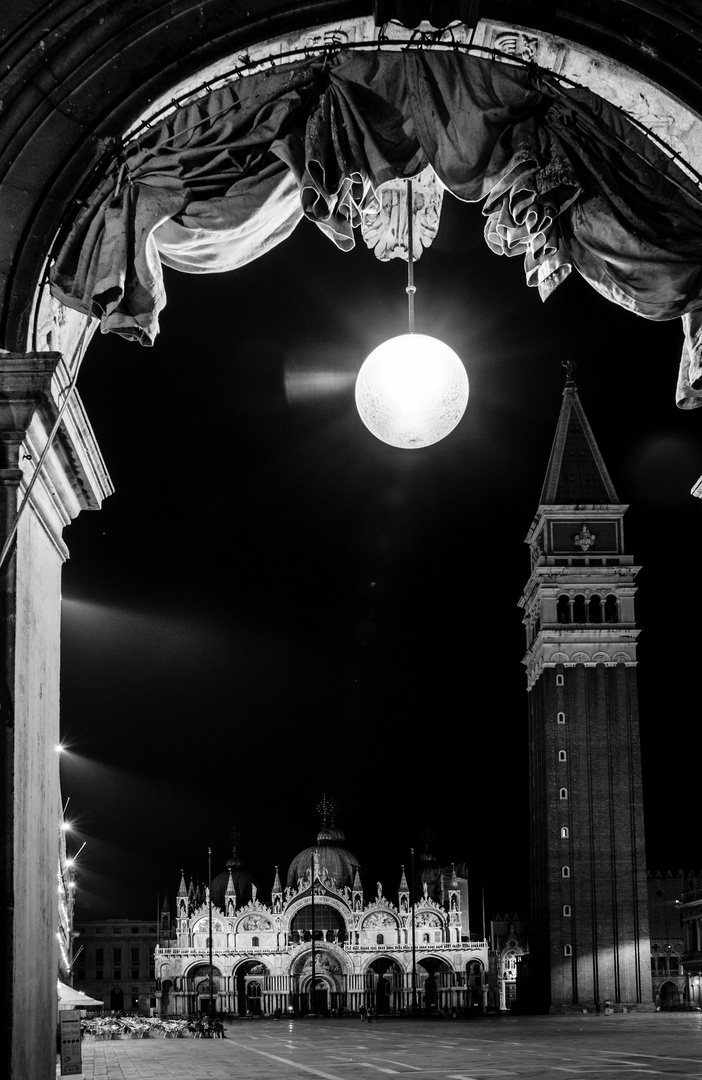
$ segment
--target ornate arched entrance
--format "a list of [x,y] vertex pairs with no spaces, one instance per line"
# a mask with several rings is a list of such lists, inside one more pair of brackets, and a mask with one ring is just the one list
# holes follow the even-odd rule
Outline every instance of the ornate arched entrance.
[[385,1015],[402,1009],[402,995],[404,987],[404,969],[396,960],[390,957],[382,956],[372,961],[366,971],[365,979],[366,997],[366,1006],[377,1011],[378,1015]]
[[441,958],[429,956],[419,960],[417,966],[420,979],[419,984],[421,988],[421,1008],[428,1014],[436,1014],[440,1012],[450,1010],[454,1003],[453,998],[455,983],[455,974],[449,964]]
[[234,972],[234,982],[236,997],[236,1011],[239,1016],[259,1016],[264,1012],[265,992],[266,982],[269,972],[265,964],[255,960],[249,960],[239,965]]
[[303,948],[292,964],[290,974],[292,1006],[297,1015],[316,1014],[326,1015],[343,1011],[346,1005],[346,974],[347,960],[342,952],[321,944],[315,947],[313,958],[311,947]]
[[224,983],[224,978],[220,970],[214,964],[211,971],[209,964],[199,964],[189,970],[183,977],[181,990],[182,996],[181,1011],[187,1014],[207,1014],[224,1011],[222,1004],[222,994],[225,988]]

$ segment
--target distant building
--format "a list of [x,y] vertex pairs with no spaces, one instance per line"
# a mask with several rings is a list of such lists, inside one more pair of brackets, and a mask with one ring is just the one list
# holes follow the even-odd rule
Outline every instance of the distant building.
[[655,1005],[663,1010],[702,1008],[702,875],[681,871],[674,875],[670,872],[650,874],[648,879],[651,946],[651,970]]
[[111,919],[107,920],[75,922],[77,938],[73,971],[73,984],[75,988],[98,1000],[102,1000],[106,1011],[148,1015],[157,1009],[157,1001],[154,962],[154,953],[158,938],[157,924],[152,920]]
[[682,965],[686,980],[685,992],[687,1005],[692,1008],[702,1009],[702,872],[698,874],[688,874],[684,880],[680,906],[684,946]]
[[425,852],[412,894],[404,868],[391,899],[378,881],[371,897],[366,896],[358,860],[344,847],[345,835],[336,827],[329,803],[322,806],[324,821],[315,844],[302,850],[291,863],[284,888],[276,867],[270,903],[260,901],[257,883],[243,870],[235,850],[225,872],[212,880],[211,897],[182,876],[176,899],[175,943],[156,947],[157,997],[161,1014],[193,1015],[210,1009],[234,1015],[376,1010],[380,1013],[412,1011],[415,1001],[419,1009],[429,1012],[488,1008],[488,942],[471,938],[468,922],[468,885],[456,867],[442,868]]
[[687,1000],[686,979],[682,966],[684,950],[683,931],[680,906],[685,886],[684,876],[682,872],[675,876],[669,872],[663,875],[659,872],[648,876],[649,909],[651,956],[651,973],[654,1003],[662,1009],[681,1008]]
[[497,1011],[514,1011],[520,1006],[518,980],[519,964],[529,953],[528,930],[528,923],[516,915],[496,915],[490,922],[490,969],[488,980],[492,991],[491,996]]

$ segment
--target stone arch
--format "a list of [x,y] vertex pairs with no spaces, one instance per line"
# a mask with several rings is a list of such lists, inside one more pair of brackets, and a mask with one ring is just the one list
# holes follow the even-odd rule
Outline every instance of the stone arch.
[[[401,925],[401,921],[399,915],[393,911],[382,909],[384,910],[366,912],[363,917],[360,923],[360,929],[372,930],[387,928],[399,929]],[[389,921],[381,921],[376,917],[381,916]]]
[[291,983],[297,986],[297,1012],[311,1012],[325,1014],[329,1011],[338,1009],[344,1005],[347,978],[351,971],[351,965],[348,956],[338,947],[325,944],[317,947],[315,953],[314,986],[312,967],[312,950],[309,944],[300,948],[290,966]]
[[[65,207],[79,205],[112,154],[114,146],[147,110],[158,113],[174,97],[217,73],[242,66],[238,58],[260,42],[283,37],[286,44],[343,42],[373,33],[372,16],[345,21],[339,0],[316,0],[299,13],[278,0],[261,0],[240,10],[223,9],[217,0],[176,0],[166,9],[157,8],[145,18],[136,18],[136,0],[121,0],[107,8],[97,0],[87,0],[78,33],[70,0],[61,0],[39,24],[28,18],[11,43],[23,58],[23,65],[6,65],[18,83],[4,99],[14,106],[9,118],[17,132],[23,110],[24,129],[11,156],[8,183],[16,195],[10,210],[16,227],[9,231],[11,275],[0,286],[0,343],[21,350],[31,347],[33,314],[27,301],[44,274],[46,238],[71,225]],[[695,30],[672,3],[660,2],[657,10],[638,13],[624,36],[619,25],[612,34],[611,17],[604,9],[588,18],[588,42],[581,45],[583,29],[577,17],[561,12],[556,27],[537,2],[526,3],[519,30],[510,30],[509,3],[504,0],[504,17],[497,9],[490,19],[479,19],[472,35],[475,43],[506,55],[574,76],[625,111],[640,98],[640,75],[650,81],[649,95],[662,95],[664,102],[640,101],[638,122],[656,139],[658,126],[682,155],[693,153],[697,140],[689,137],[702,111]],[[596,65],[589,60],[593,49],[602,53]],[[647,42],[653,38],[658,43],[654,56]],[[41,141],[44,154],[32,153]],[[687,50],[690,66],[680,62]],[[636,97],[629,91],[635,81]]]
[[381,1015],[386,1014],[396,1009],[402,996],[404,982],[405,968],[397,957],[387,954],[369,958],[364,965],[363,973],[367,1007],[373,1008]]
[[[194,917],[191,924],[192,928],[192,938],[194,947],[204,951],[209,948],[209,915],[205,913]],[[213,913],[212,922],[212,934],[213,948],[222,950],[227,947],[227,938],[226,927],[221,913]]]
[[248,911],[240,914],[235,926],[235,933],[244,932],[271,932],[275,929],[273,918],[265,912],[252,912]]
[[[336,966],[345,974],[350,974],[352,969],[351,963],[348,955],[342,948],[330,943],[326,943],[316,947],[315,952],[316,958],[328,957],[332,969]],[[311,944],[307,943],[300,946],[292,958],[290,965],[290,975],[299,975],[311,956]]]
[[[251,44],[273,34],[299,30],[303,24],[336,24],[348,9],[334,0],[313,0],[301,7],[278,0],[255,0],[247,5],[223,5],[217,0],[173,0],[168,6],[151,0],[87,0],[79,8],[68,0],[47,4],[28,0],[7,14],[0,93],[5,104],[0,146],[0,174],[10,198],[0,200],[0,226],[5,254],[0,271],[0,345],[9,351],[60,350],[70,354],[80,328],[65,310],[40,333],[36,306],[30,302],[45,275],[47,242],[72,217],[113,145],[149,101],[166,97],[177,82],[226,57],[245,53]],[[695,133],[702,110],[702,85],[696,24],[674,0],[660,0],[654,5],[597,5],[583,22],[577,5],[561,6],[557,12],[536,0],[525,0],[520,6],[520,28],[508,30],[514,13],[508,0],[494,0],[490,18],[507,26],[510,50],[541,62],[539,47],[551,52],[553,66],[574,43],[581,58],[594,57],[590,70],[600,69],[613,86],[635,80],[645,108],[667,125],[668,109],[649,101],[650,91],[662,89],[664,102],[674,101],[676,117],[689,122],[689,148],[700,144]],[[53,1034],[47,1030],[43,1041],[35,1036],[44,1026],[44,1004],[52,999],[55,973],[51,961],[57,902],[47,891],[48,903],[34,905],[36,911],[13,911],[8,940],[34,942],[38,966],[13,964],[19,990],[8,999],[37,1001],[23,1024],[31,1034],[14,1034],[13,1053],[18,1061],[28,1052],[27,1071],[40,1076],[36,1055],[45,1053]],[[49,761],[36,781],[37,803],[45,834],[53,839],[54,821],[38,793],[55,785],[58,763]],[[17,819],[6,824],[8,835],[23,836],[26,823],[17,810]],[[28,749],[18,736],[14,753],[19,776]],[[8,668],[7,686],[15,684],[15,661],[8,656],[1,658]],[[13,891],[12,867],[23,860],[7,860],[6,894]],[[38,976],[43,990],[30,995],[25,981]],[[616,70],[604,70],[601,58],[611,60]],[[631,663],[630,656],[616,656],[615,662]]]
[[[353,921],[348,907],[340,900],[332,896],[314,897],[316,931],[321,930],[321,935],[316,932],[315,936],[316,940],[334,941],[350,939],[353,927]],[[309,893],[294,901],[286,907],[282,921],[282,928],[292,943],[299,943],[295,935],[302,931],[296,924],[300,921],[299,917],[312,906]],[[328,918],[330,910],[336,912],[337,920]],[[336,931],[333,923],[338,920]],[[303,932],[301,940],[305,940]],[[305,930],[310,929],[306,925]],[[326,916],[322,913],[326,911]]]
[[[446,957],[434,954],[424,954],[417,961],[417,970],[420,977],[421,1008],[428,1014],[435,1014],[441,1011],[446,994],[455,983],[455,969]],[[423,978],[421,973],[426,973]]]
[[660,985],[659,992],[660,1003],[662,1009],[674,1009],[679,1008],[682,1003],[679,987],[672,980],[667,980]]
[[263,1008],[265,981],[270,974],[270,969],[265,963],[257,959],[248,958],[243,960],[234,967],[232,974],[232,980],[236,993],[236,1006],[238,1015],[249,1015],[256,1016],[261,1015]]
[[216,1004],[220,995],[226,988],[224,974],[219,963],[213,961],[211,981],[211,997],[210,993],[210,964],[197,958],[186,968],[181,979],[176,981],[178,990],[182,993],[183,1008],[187,1011],[193,1013],[207,1012],[216,1008]]

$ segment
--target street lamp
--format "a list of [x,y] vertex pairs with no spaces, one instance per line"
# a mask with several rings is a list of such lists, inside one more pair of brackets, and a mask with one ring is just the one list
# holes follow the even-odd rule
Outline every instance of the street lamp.
[[362,421],[376,437],[390,445],[405,449],[426,447],[441,440],[452,431],[461,419],[468,401],[469,387],[466,371],[458,355],[444,343],[430,336],[414,333],[413,224],[412,180],[407,180],[408,224],[408,283],[406,289],[408,299],[409,333],[392,338],[378,346],[365,360],[358,374],[355,391],[356,405]]
[[212,884],[211,865],[211,847],[208,847],[208,887],[209,909],[209,992],[209,999],[208,1012],[209,1016],[213,1016],[215,1012],[213,998],[213,934],[212,911],[212,901],[211,888]]
[[412,1013],[416,1015],[417,1009],[416,963],[416,945],[415,922],[415,880],[414,857],[414,848],[410,848],[411,860],[410,894],[411,908],[411,930],[412,952]]

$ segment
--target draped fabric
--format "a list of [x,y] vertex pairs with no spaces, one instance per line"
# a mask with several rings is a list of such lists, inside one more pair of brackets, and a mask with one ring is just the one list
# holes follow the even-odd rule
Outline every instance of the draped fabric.
[[246,76],[179,109],[126,146],[119,177],[110,176],[76,218],[52,268],[52,293],[64,303],[100,319],[101,330],[153,345],[165,300],[162,264],[191,273],[233,271],[277,245],[307,216],[343,251],[351,248],[363,215],[376,208],[378,187],[388,180],[415,175],[430,164],[446,188],[460,199],[483,203],[486,242],[497,254],[524,256],[526,280],[545,300],[574,268],[603,296],[637,314],[653,320],[683,319],[684,341],[677,400],[683,409],[702,405],[702,193],[672,159],[614,107],[585,89],[566,88],[547,74],[454,52],[411,49],[403,51],[347,51]]

